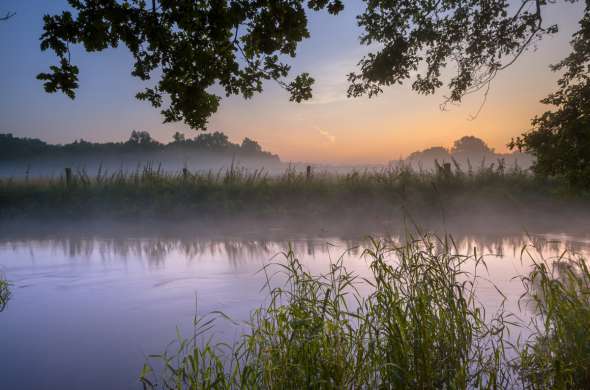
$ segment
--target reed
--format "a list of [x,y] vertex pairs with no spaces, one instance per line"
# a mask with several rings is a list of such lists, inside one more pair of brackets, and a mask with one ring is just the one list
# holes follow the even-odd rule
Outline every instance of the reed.
[[521,205],[556,199],[564,189],[557,180],[539,179],[516,167],[510,170],[487,167],[474,172],[464,172],[457,169],[450,175],[445,171],[417,171],[403,166],[377,170],[356,171],[345,174],[315,172],[311,175],[291,169],[275,176],[261,170],[251,171],[235,167],[223,171],[195,173],[184,171],[177,173],[164,172],[157,167],[149,165],[134,172],[117,172],[110,174],[100,171],[92,177],[83,171],[72,172],[69,180],[63,177],[24,180],[8,179],[0,180],[0,216],[25,216],[54,215],[59,217],[118,216],[170,216],[211,215],[245,213],[269,216],[342,213],[343,208],[352,213],[375,215],[402,207],[431,213],[440,213],[440,208],[468,208],[470,204],[475,208],[483,202],[517,208]]
[[[477,276],[462,270],[467,263],[479,268],[484,260],[475,253],[467,256],[456,254],[452,241],[425,237],[399,246],[376,241],[364,254],[370,263],[372,278],[362,279],[347,270],[341,259],[335,262],[325,274],[313,275],[306,271],[291,249],[283,254],[284,261],[266,267],[269,304],[254,311],[243,335],[234,345],[216,343],[206,336],[214,326],[216,318],[196,318],[194,336],[189,339],[179,338],[175,348],[163,354],[152,356],[141,373],[141,381],[147,389],[264,388],[272,389],[321,388],[333,389],[352,388],[502,388],[509,383],[510,373],[506,367],[502,339],[506,325],[504,317],[486,318],[484,309],[478,304],[474,290]],[[367,295],[359,294],[359,284],[369,284],[372,292]]]
[[[534,311],[530,325],[519,322],[501,306],[497,312],[488,315],[477,299],[476,286],[484,280],[479,276],[486,267],[484,258],[477,253],[459,254],[452,239],[426,235],[400,244],[375,240],[363,254],[370,264],[371,276],[364,280],[348,270],[340,257],[325,274],[313,275],[301,264],[291,248],[282,254],[283,260],[264,267],[269,304],[254,311],[241,336],[234,344],[217,343],[211,335],[217,321],[226,319],[221,313],[195,318],[195,334],[187,340],[179,335],[174,347],[159,355],[152,355],[144,366],[140,379],[146,389],[235,389],[239,388],[292,389],[392,388],[399,389],[498,389],[515,388],[538,389],[582,389],[590,382],[590,272],[584,259],[565,257],[538,261],[531,256],[531,273],[521,278],[525,288],[521,303],[533,304]],[[525,330],[530,334],[524,342],[509,342],[510,331]],[[369,292],[360,293],[360,286],[369,287]]]
[[525,297],[532,303],[537,314],[531,323],[532,335],[520,349],[518,369],[525,387],[532,389],[578,389],[587,388],[590,382],[590,272],[585,260],[581,258],[568,258],[562,257],[553,262],[535,261],[533,270],[529,276],[522,278],[526,291]]

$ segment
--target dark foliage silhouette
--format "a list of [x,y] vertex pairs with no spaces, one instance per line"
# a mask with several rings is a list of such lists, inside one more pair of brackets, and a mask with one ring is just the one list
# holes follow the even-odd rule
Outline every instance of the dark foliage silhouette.
[[365,94],[372,96],[382,92],[382,87],[397,84],[413,78],[412,88],[419,93],[431,94],[444,85],[442,70],[450,63],[454,63],[457,74],[447,84],[450,91],[447,101],[458,102],[466,95],[487,86],[497,73],[509,66],[536,40],[543,36],[557,32],[557,25],[547,26],[543,24],[543,13],[548,2],[544,0],[524,0],[514,12],[511,8],[511,2],[506,0],[481,1],[477,0],[458,1],[452,0],[431,1],[427,0],[365,0],[367,8],[358,18],[359,25],[365,29],[360,41],[364,44],[377,46],[378,50],[369,54],[359,62],[360,71],[349,75],[350,86],[348,96],[359,96]]
[[3,274],[0,271],[0,312],[4,311],[9,300],[11,296],[10,285],[10,283],[5,279]]
[[527,169],[531,166],[533,157],[529,154],[516,151],[511,153],[496,153],[494,149],[489,147],[485,141],[475,136],[464,136],[455,141],[450,149],[440,146],[435,146],[419,151],[413,152],[405,160],[413,166],[428,169],[440,168],[442,163],[450,163],[455,166],[455,169],[462,169],[469,170],[486,168],[503,169],[508,166],[512,168]]
[[299,42],[308,37],[306,8],[315,11],[326,9],[334,15],[343,9],[342,0],[276,1],[218,1],[152,0],[151,5],[144,0],[96,0],[90,1],[68,0],[74,12],[66,11],[59,15],[45,17],[41,46],[42,50],[52,49],[59,58],[59,64],[50,68],[50,72],[38,74],[47,92],[61,91],[73,99],[78,85],[79,68],[70,62],[69,44],[82,44],[87,51],[93,52],[125,44],[135,59],[132,75],[145,81],[150,79],[157,68],[161,77],[156,86],[148,88],[137,94],[137,99],[149,101],[154,107],[168,106],[161,110],[165,122],[183,121],[195,129],[205,129],[209,116],[218,110],[220,97],[207,90],[214,85],[219,85],[227,96],[238,95],[248,98],[261,91],[264,80],[275,80],[291,94],[291,100],[298,102],[311,98],[311,86],[315,80],[305,73],[296,76],[292,82],[285,81],[291,66],[282,62],[280,56],[294,57]]
[[441,146],[434,146],[424,150],[411,153],[407,158],[408,161],[434,161],[436,160],[442,162],[446,161],[450,161],[451,155],[448,149]]
[[533,154],[536,158],[534,169],[537,174],[544,176],[564,176],[573,187],[590,188],[590,78],[588,72],[590,68],[590,3],[587,3],[585,14],[580,23],[581,28],[575,35],[572,42],[573,52],[562,61],[551,68],[564,73],[558,82],[558,90],[541,101],[548,105],[554,106],[554,111],[548,111],[533,119],[531,130],[511,142],[510,146]]
[[2,16],[0,16],[0,21],[5,21],[15,16],[15,13],[7,12]]
[[176,133],[173,137],[173,142],[166,144],[161,143],[151,137],[147,131],[132,131],[129,139],[125,142],[94,143],[83,140],[78,140],[72,143],[63,145],[52,145],[38,139],[15,137],[11,134],[0,134],[0,161],[25,160],[42,157],[62,157],[115,156],[130,153],[144,153],[164,151],[172,151],[180,149],[194,153],[205,152],[224,153],[245,156],[270,158],[277,161],[279,157],[263,150],[257,142],[247,138],[240,144],[232,143],[225,134],[218,132],[200,134],[192,139],[186,139],[184,134]]
[[[291,93],[291,100],[299,102],[311,98],[313,79],[307,72],[299,75],[290,83],[285,82],[291,68],[280,60],[280,56],[295,56],[298,43],[309,37],[307,11],[325,10],[336,15],[345,7],[342,0],[232,1],[197,2],[180,0],[152,0],[151,5],[143,0],[97,0],[85,2],[68,0],[75,12],[64,11],[61,15],[46,16],[41,48],[54,50],[60,63],[39,76],[48,92],[62,91],[73,98],[78,84],[78,67],[70,63],[69,44],[82,44],[87,51],[99,51],[122,44],[128,47],[135,59],[133,75],[143,80],[151,79],[153,70],[160,69],[162,77],[156,86],[138,93],[137,97],[159,107],[169,100],[169,106],[161,110],[166,122],[183,120],[194,129],[205,129],[209,116],[217,110],[221,98],[207,90],[213,85],[220,84],[227,96],[240,94],[246,98],[262,91],[263,80],[276,80]],[[498,72],[508,67],[537,40],[558,30],[556,25],[547,26],[543,22],[543,15],[549,2],[545,0],[525,0],[513,11],[508,0],[483,1],[478,0],[456,1],[364,0],[367,8],[356,18],[362,30],[361,43],[379,48],[359,61],[359,71],[349,74],[348,96],[377,95],[385,87],[413,79],[412,88],[419,93],[431,94],[444,85],[441,70],[453,62],[458,73],[448,82],[449,102],[458,102],[466,95],[489,85]]]
[[494,154],[494,150],[489,147],[484,141],[476,137],[472,136],[465,136],[454,142],[451,153],[455,158],[465,159],[484,158],[482,157],[490,156]]

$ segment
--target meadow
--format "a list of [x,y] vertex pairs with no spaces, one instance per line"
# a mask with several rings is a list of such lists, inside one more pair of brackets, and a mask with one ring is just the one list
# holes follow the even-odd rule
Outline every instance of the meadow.
[[[315,275],[307,271],[291,249],[282,254],[282,259],[265,267],[268,304],[252,312],[250,320],[243,325],[243,335],[233,344],[216,342],[214,333],[217,321],[230,321],[221,312],[194,318],[194,335],[188,338],[179,337],[164,353],[150,356],[140,375],[145,389],[315,388],[319,389],[370,388],[432,389],[436,388],[481,389],[525,388],[530,389],[584,389],[590,380],[590,273],[584,259],[563,257],[557,259],[533,261],[530,274],[520,278],[526,292],[519,298],[523,305],[528,305],[534,313],[529,324],[520,322],[517,316],[504,310],[502,304],[496,312],[487,312],[478,299],[477,286],[488,282],[485,277],[485,259],[475,251],[467,254],[458,253],[452,239],[425,235],[400,243],[375,240],[362,256],[370,263],[371,277],[364,279],[347,270],[341,259],[332,263],[325,274]],[[528,337],[514,339],[510,334],[527,328]],[[368,295],[358,291],[363,285],[371,287]],[[523,248],[523,256],[532,256],[528,248]]]
[[510,213],[523,210],[523,206],[542,210],[548,207],[582,204],[587,197],[586,193],[570,191],[566,183],[556,178],[541,179],[518,167],[507,168],[500,164],[463,169],[457,164],[453,169],[449,166],[433,170],[419,170],[403,165],[388,168],[337,173],[298,170],[290,168],[279,174],[271,174],[262,170],[251,170],[235,167],[214,172],[191,172],[185,169],[177,173],[166,172],[151,164],[132,172],[98,173],[92,176],[83,171],[69,171],[55,178],[31,178],[27,177],[0,179],[0,217],[53,217],[70,219],[107,216],[116,218],[139,217],[176,218],[244,215],[273,217],[310,215],[319,216],[341,215],[344,209],[347,215],[370,216],[401,213],[405,210],[414,215],[455,215],[489,207],[497,208],[496,213]]

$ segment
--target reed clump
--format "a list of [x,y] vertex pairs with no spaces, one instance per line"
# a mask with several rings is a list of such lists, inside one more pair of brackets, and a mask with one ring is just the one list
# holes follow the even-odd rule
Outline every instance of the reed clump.
[[[526,290],[520,301],[535,306],[530,328],[502,308],[490,315],[477,300],[476,287],[481,281],[478,270],[486,267],[484,259],[475,252],[465,255],[459,254],[452,240],[425,236],[402,244],[372,240],[372,246],[364,252],[371,270],[370,276],[364,279],[347,270],[341,258],[331,265],[326,274],[314,275],[308,272],[290,249],[283,254],[283,261],[264,267],[269,295],[268,305],[255,310],[243,328],[243,334],[234,344],[216,343],[211,335],[219,316],[195,318],[195,334],[187,340],[179,336],[175,346],[160,355],[152,355],[144,367],[140,379],[145,389],[235,389],[239,388],[288,389],[397,388],[404,389],[500,389],[515,388],[538,389],[583,389],[590,383],[590,274],[584,258],[532,261],[531,273],[521,278]],[[524,342],[510,342],[510,332],[527,328],[530,333]],[[369,287],[368,292],[359,293],[361,286]]]
[[534,268],[530,275],[522,279],[526,289],[526,297],[533,306],[537,313],[532,322],[533,334],[520,349],[518,370],[527,389],[578,389],[587,388],[590,384],[590,272],[585,260],[581,258],[561,258],[554,262],[534,262]]
[[[485,311],[477,302],[474,290],[477,277],[464,271],[464,265],[469,264],[478,268],[483,260],[476,253],[466,256],[455,253],[452,242],[425,238],[399,246],[376,241],[364,254],[370,263],[371,278],[363,279],[348,271],[340,259],[331,266],[327,273],[317,276],[307,272],[291,250],[284,253],[284,261],[266,268],[269,292],[269,304],[253,312],[242,337],[234,344],[214,343],[211,338],[203,338],[214,326],[214,318],[196,318],[195,335],[189,339],[179,338],[176,348],[163,354],[153,356],[143,369],[141,380],[146,389],[258,388],[277,389],[315,388],[319,389],[366,388],[485,388],[501,388],[509,383],[510,374],[505,365],[502,339],[506,326],[504,317],[486,318]],[[363,284],[371,287],[369,295],[359,293],[358,287]],[[270,287],[277,278],[281,280],[278,287]]]

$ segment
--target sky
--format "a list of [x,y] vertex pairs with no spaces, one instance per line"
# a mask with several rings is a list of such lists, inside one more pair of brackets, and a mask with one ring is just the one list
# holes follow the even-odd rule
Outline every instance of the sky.
[[[582,14],[582,3],[571,5],[561,1],[546,8],[544,17],[547,24],[557,23],[561,28],[559,33],[540,42],[535,49],[525,54],[512,66],[498,75],[492,84],[485,106],[475,119],[471,119],[481,105],[483,94],[471,95],[458,105],[441,112],[445,89],[432,96],[419,95],[409,89],[409,84],[391,87],[376,98],[346,99],[346,75],[356,69],[356,64],[368,50],[359,44],[359,29],[354,18],[363,9],[361,0],[345,0],[345,12],[335,17],[323,12],[310,14],[311,38],[300,44],[297,57],[290,62],[293,74],[308,72],[316,79],[313,100],[300,104],[289,102],[289,94],[272,82],[266,83],[264,92],[249,100],[239,97],[223,98],[219,111],[209,120],[208,131],[224,131],[234,143],[247,137],[257,140],[265,149],[279,154],[282,160],[339,164],[384,163],[434,145],[448,147],[462,135],[473,135],[483,139],[499,152],[506,152],[509,140],[530,128],[530,119],[548,109],[538,101],[554,90],[558,76],[547,67],[568,55],[570,39]],[[82,48],[72,48],[72,62],[80,67],[80,87],[74,101],[61,94],[46,94],[35,76],[57,62],[54,55],[39,49],[43,15],[59,13],[68,8],[67,0],[0,0],[0,13],[17,12],[13,18],[0,24],[0,133],[10,133],[20,137],[34,137],[53,143],[64,143],[79,139],[98,142],[126,140],[132,130],[146,130],[156,139],[167,143],[176,131],[192,136],[198,134],[182,123],[163,124],[159,111],[147,103],[138,101],[133,96],[147,85],[130,75],[133,60],[124,46],[99,53],[86,53]]]

